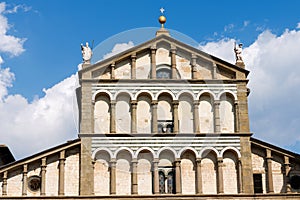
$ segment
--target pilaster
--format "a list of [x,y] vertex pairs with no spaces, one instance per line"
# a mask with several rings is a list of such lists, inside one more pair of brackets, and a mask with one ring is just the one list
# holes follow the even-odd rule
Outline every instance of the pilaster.
[[157,116],[157,110],[158,102],[156,101],[152,101],[151,105],[152,109],[152,131],[153,133],[157,133],[158,131]]
[[153,46],[150,48],[151,54],[151,77],[152,79],[156,79],[156,48],[157,47]]
[[138,184],[137,169],[137,163],[138,163],[137,159],[133,159],[132,162],[132,185],[131,190],[132,188],[132,194],[138,194]]
[[46,166],[47,168],[46,161],[46,157],[44,158],[42,158],[41,163],[41,194],[42,196],[46,195]]
[[201,159],[197,159],[196,162],[196,194],[201,194],[203,193],[202,188],[202,179],[201,164]]
[[2,190],[2,196],[7,196],[7,179],[8,173],[6,170],[3,174]]
[[170,49],[171,55],[171,61],[172,75],[172,79],[177,79],[176,66],[176,47],[171,47],[171,51]]
[[223,158],[219,157],[217,161],[217,181],[218,179],[217,190],[218,194],[220,194],[224,193],[224,188],[223,173]]
[[181,163],[180,165],[181,161],[179,160],[175,160],[175,173],[176,179],[175,177],[176,185],[175,183],[176,187],[176,194],[180,194],[182,193],[181,180]]
[[178,109],[179,101],[175,100],[174,102],[173,100],[173,110],[174,126],[174,133],[177,134],[179,133],[179,129],[178,114]]
[[136,79],[136,54],[132,54],[134,55],[131,55],[131,79]]
[[58,191],[58,195],[62,196],[63,194],[64,196],[64,189],[65,173],[65,167],[64,169],[65,165],[65,150],[64,150],[60,152],[59,163],[59,176]]
[[137,112],[136,114],[137,108],[137,101],[131,101],[131,132],[133,133],[137,133]]
[[193,112],[194,110],[193,115],[194,115],[193,117],[194,119],[193,121],[194,125],[193,123],[194,129],[194,133],[198,134],[199,132],[200,134],[200,126],[199,111],[199,100],[195,101],[194,100],[193,107],[194,107]]
[[115,109],[116,105],[116,101],[112,101],[111,99],[110,106],[110,133],[116,133],[116,111]]
[[110,194],[116,194],[116,160],[114,159],[113,158],[110,162]]
[[154,159],[153,162],[153,168],[154,178],[153,182],[154,186],[154,194],[159,194],[159,172],[158,167],[159,159]]
[[23,171],[22,186],[22,196],[26,196],[27,194],[27,183],[28,185],[27,180],[28,166],[29,165],[25,164],[23,166]]
[[272,193],[274,192],[273,181],[272,164],[272,158],[271,151],[270,149],[266,149],[266,160],[267,176],[267,191],[268,193]]
[[220,133],[220,101],[215,101],[214,104],[214,132],[216,133]]

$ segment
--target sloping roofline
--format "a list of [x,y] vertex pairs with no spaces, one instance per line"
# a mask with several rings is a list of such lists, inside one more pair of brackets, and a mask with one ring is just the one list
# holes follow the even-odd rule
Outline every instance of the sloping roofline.
[[51,148],[32,155],[8,164],[0,167],[0,173],[2,173],[2,172],[16,167],[33,161],[37,160],[50,155],[61,151],[62,150],[70,148],[80,144],[81,142],[80,138],[73,140],[67,142]]
[[251,72],[247,70],[230,63],[219,58],[204,52],[196,48],[186,44],[173,38],[166,35],[160,35],[139,45],[135,46],[117,54],[106,59],[100,61],[87,67],[80,70],[79,71],[80,74],[90,70],[91,69],[95,67],[101,66],[112,62],[118,58],[122,57],[129,53],[133,51],[144,50],[142,49],[151,47],[151,44],[161,41],[165,40],[175,44],[189,50],[194,52],[209,60],[215,61],[224,65],[229,66],[233,68],[246,74],[246,76]]

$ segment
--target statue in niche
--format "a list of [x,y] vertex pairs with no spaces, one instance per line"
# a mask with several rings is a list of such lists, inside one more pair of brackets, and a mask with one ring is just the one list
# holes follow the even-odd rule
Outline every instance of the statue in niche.
[[243,44],[241,42],[237,47],[235,42],[234,46],[234,50],[236,57],[236,62],[243,62],[242,55],[242,48]]
[[81,49],[83,61],[83,64],[90,64],[90,62],[92,55],[92,50],[89,46],[88,42],[87,41],[85,47],[82,43],[81,45]]

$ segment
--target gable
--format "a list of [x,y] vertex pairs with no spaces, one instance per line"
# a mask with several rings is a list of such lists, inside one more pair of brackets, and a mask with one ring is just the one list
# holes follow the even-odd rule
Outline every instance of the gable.
[[[175,66],[177,75],[174,77],[177,79],[189,79],[208,80],[213,79],[226,80],[245,79],[250,71],[229,63],[211,55],[205,53],[193,47],[187,45],[165,35],[161,35],[145,43],[132,48],[93,65],[86,66],[82,70],[78,71],[80,75],[88,73],[91,73],[91,78],[96,80],[103,79],[151,79],[151,70],[153,63],[157,66],[163,66],[171,68]],[[174,52],[174,56],[172,59],[172,52]],[[155,55],[153,58],[153,51]]]

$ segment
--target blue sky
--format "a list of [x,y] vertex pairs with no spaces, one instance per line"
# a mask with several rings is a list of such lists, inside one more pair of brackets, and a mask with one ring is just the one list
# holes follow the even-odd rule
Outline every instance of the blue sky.
[[[69,113],[65,115],[59,114],[54,115],[48,114],[49,120],[54,121],[60,118],[66,119],[66,123],[56,124],[56,128],[49,129],[50,123],[34,134],[36,127],[29,127],[39,123],[48,123],[45,115],[45,121],[28,122],[19,126],[18,119],[24,123],[24,118],[30,118],[25,112],[43,116],[45,112],[55,113],[57,110],[49,112],[57,104],[73,100],[72,94],[66,94],[64,88],[72,89],[69,84],[74,78],[78,65],[81,61],[80,44],[86,41],[94,41],[94,46],[114,35],[128,30],[145,27],[159,27],[158,18],[160,14],[159,9],[164,6],[167,19],[166,27],[185,34],[199,43],[199,48],[230,62],[233,62],[232,42],[235,40],[244,43],[246,64],[251,72],[250,83],[252,93],[249,98],[249,105],[251,121],[251,129],[257,137],[269,142],[280,145],[294,151],[300,152],[300,120],[298,112],[300,108],[296,100],[300,95],[296,89],[300,79],[298,73],[300,60],[296,54],[300,36],[298,35],[300,18],[299,12],[300,2],[296,0],[284,1],[204,1],[192,0],[180,1],[162,0],[140,1],[134,0],[128,1],[118,0],[110,1],[89,0],[91,1],[51,0],[46,1],[30,0],[25,1],[11,0],[5,2],[4,10],[0,13],[0,36],[10,36],[19,39],[8,48],[0,47],[0,67],[2,74],[0,72],[0,109],[5,107],[4,113],[12,113],[9,119],[14,122],[14,126],[0,126],[0,138],[4,138],[0,143],[5,143],[10,146],[17,159],[35,152],[77,137],[77,133],[73,122],[68,121],[68,117],[74,115]],[[42,137],[52,138],[23,152],[17,143],[27,142],[26,134],[31,135],[36,141],[40,141]],[[283,91],[291,91],[280,96],[273,87],[278,87]],[[285,56],[281,49],[293,55]],[[0,121],[4,121],[5,115],[0,115]],[[287,60],[282,65],[278,64],[281,60]],[[282,57],[276,55],[276,48]],[[3,29],[6,20],[8,27]],[[284,73],[285,67],[290,73]],[[291,106],[284,110],[284,105]],[[271,51],[263,51],[269,47]],[[277,67],[270,68],[271,64]],[[268,66],[268,60],[272,61]],[[288,142],[287,137],[291,137]]]

